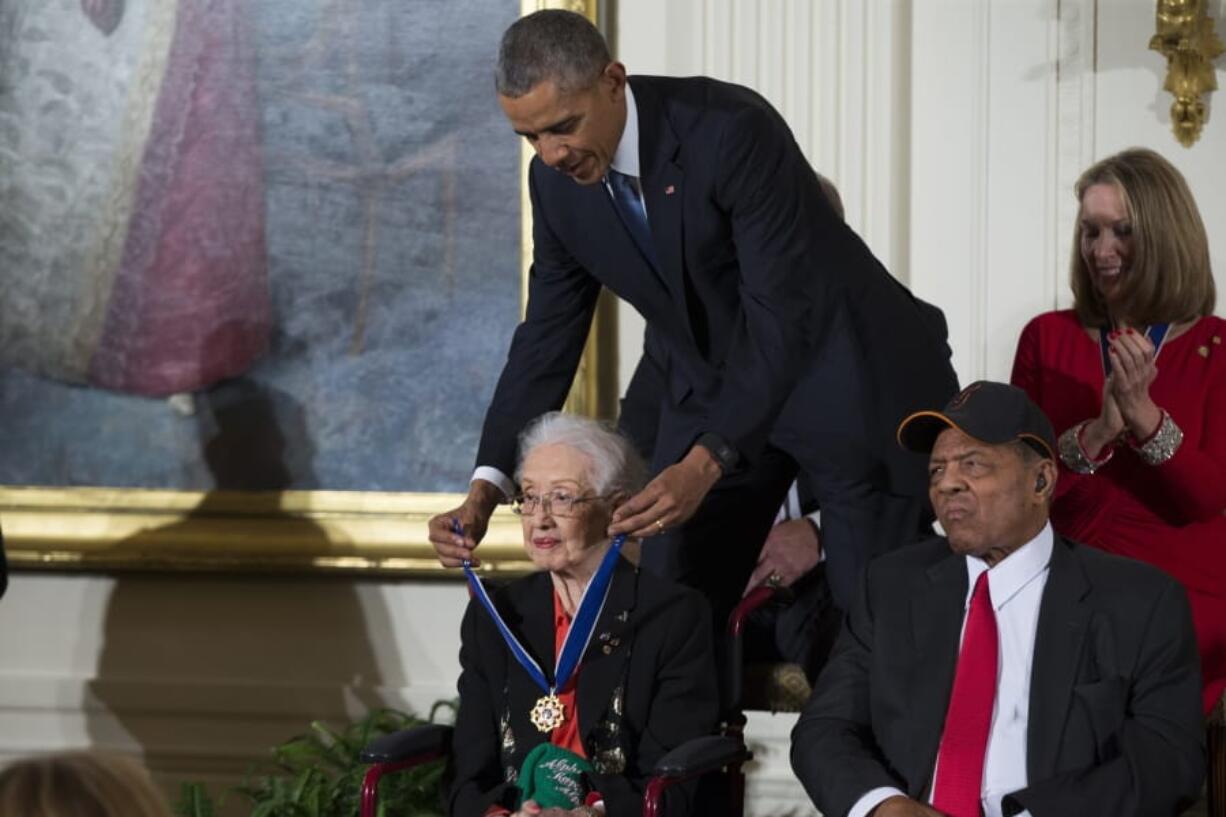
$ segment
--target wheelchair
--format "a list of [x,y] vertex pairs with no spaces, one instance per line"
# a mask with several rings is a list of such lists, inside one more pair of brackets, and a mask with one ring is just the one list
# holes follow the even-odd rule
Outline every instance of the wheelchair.
[[[746,698],[743,638],[746,620],[752,612],[772,602],[779,603],[787,598],[788,590],[764,586],[752,590],[731,613],[726,631],[727,651],[721,666],[721,724],[718,734],[693,739],[675,748],[658,761],[644,790],[643,817],[663,817],[664,794],[673,786],[721,771],[726,779],[729,817],[743,817],[745,785],[744,766],[753,757],[744,739],[745,708],[768,708],[780,711],[775,705],[759,706]],[[377,817],[378,786],[384,776],[425,763],[449,757],[454,728],[443,724],[428,724],[381,737],[371,742],[362,752],[361,760],[369,766],[362,783],[360,817]]]

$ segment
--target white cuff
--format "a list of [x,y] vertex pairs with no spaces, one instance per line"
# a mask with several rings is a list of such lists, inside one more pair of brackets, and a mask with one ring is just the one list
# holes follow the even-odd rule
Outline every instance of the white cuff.
[[503,493],[505,500],[510,501],[516,492],[513,482],[502,472],[496,468],[488,466],[477,466],[470,481],[481,479],[494,485]]
[[[811,521],[817,528],[820,533],[821,528],[821,511],[819,509],[811,513],[805,514],[805,518]],[[819,554],[817,563],[820,564],[826,561],[826,552],[820,541],[820,534],[819,535]]]
[[848,812],[847,817],[864,817],[885,800],[893,796],[906,796],[904,792],[893,787],[880,787],[871,790],[862,796],[852,807]]

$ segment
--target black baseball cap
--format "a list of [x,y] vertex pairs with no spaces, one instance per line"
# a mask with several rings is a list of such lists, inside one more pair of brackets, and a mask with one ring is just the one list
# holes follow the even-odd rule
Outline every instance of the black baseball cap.
[[955,428],[975,439],[988,444],[1000,444],[1020,440],[1034,448],[1041,456],[1055,460],[1056,442],[1050,421],[1021,389],[1007,384],[988,381],[977,381],[964,389],[952,398],[942,411],[928,410],[916,412],[904,419],[897,429],[897,440],[903,448],[922,453],[930,453],[939,434],[948,428]]

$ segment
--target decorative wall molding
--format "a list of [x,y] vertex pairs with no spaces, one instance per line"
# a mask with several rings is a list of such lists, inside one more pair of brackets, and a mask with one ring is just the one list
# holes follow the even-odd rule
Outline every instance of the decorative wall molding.
[[1054,192],[1056,226],[1055,241],[1051,247],[1055,308],[1071,308],[1072,296],[1067,277],[1075,222],[1080,208],[1074,194],[1075,183],[1082,171],[1095,161],[1096,124],[1097,0],[1061,0],[1058,30],[1059,41],[1057,57],[1058,119],[1057,169]]
[[912,289],[946,311],[956,368],[963,383],[982,378],[1008,379],[1019,333],[1028,319],[1057,305],[1066,264],[1062,223],[1072,224],[1060,195],[1067,176],[1083,168],[1082,120],[1093,117],[1093,87],[1085,88],[1083,70],[1061,63],[1061,54],[1093,60],[1093,3],[1074,0],[961,0],[947,3],[916,5],[912,29],[911,210]]
[[913,11],[911,54],[911,120],[910,259],[912,288],[918,296],[942,307],[947,318],[955,366],[963,382],[978,378],[985,370],[987,322],[985,270],[990,262],[987,244],[989,166],[990,62],[992,2],[923,3]]
[[436,700],[455,697],[455,685],[419,684],[403,687],[368,688],[309,683],[203,682],[142,678],[108,680],[27,673],[4,673],[0,678],[0,722],[7,726],[0,735],[0,757],[60,749],[74,745],[141,753],[159,768],[195,768],[195,761],[204,761],[209,769],[242,772],[249,763],[267,758],[268,748],[306,730],[313,719],[340,726],[358,717],[371,705],[405,708],[424,715]]
[[[669,30],[670,49],[659,69],[675,75],[701,74],[746,85],[760,92],[781,111],[813,167],[836,182],[844,201],[849,221],[895,274],[906,279],[902,216],[906,208],[897,206],[905,190],[906,130],[898,125],[906,121],[907,111],[897,103],[908,95],[906,68],[909,5],[890,0],[779,0],[757,3],[730,3],[717,0],[677,0],[664,15],[664,25],[684,25],[690,31],[688,45],[671,48],[673,28]],[[646,21],[651,12],[634,3],[620,5],[621,50],[633,49],[625,30]]]
[[459,623],[468,599],[462,583],[242,576],[47,574],[16,573],[3,600],[0,633],[0,762],[26,754],[90,746],[140,754],[173,791],[181,779],[236,783],[253,762],[267,758],[267,749],[305,731],[315,719],[341,726],[371,708],[391,706],[425,715],[435,701],[455,698]]
[[[268,758],[267,749],[305,731],[313,719],[340,726],[374,707],[389,706],[425,715],[436,701],[455,699],[458,673],[458,630],[468,598],[462,582],[324,580],[317,578],[193,577],[180,574],[157,577],[17,573],[3,601],[0,634],[0,764],[32,753],[89,747],[139,754],[171,792],[185,779],[209,783],[217,792],[239,782],[253,764]],[[758,755],[748,777],[752,817],[813,814],[789,767],[789,735],[796,716],[751,713],[746,736]]]
[[819,814],[791,769],[790,757],[791,743],[790,734],[798,718],[796,713],[784,713],[748,712],[745,738],[755,758],[746,767],[746,800],[748,817],[810,817]]
[[[229,680],[158,679],[141,677],[100,681],[89,676],[34,672],[0,671],[0,765],[27,754],[85,747],[140,754],[172,791],[184,779],[209,783],[217,792],[240,781],[252,765],[268,760],[270,747],[306,730],[313,719],[339,727],[373,706],[389,706],[425,715],[435,701],[455,698],[454,683],[421,683],[399,686],[336,685],[306,680],[276,683]],[[750,713],[746,736],[756,756],[746,773],[750,817],[799,817],[817,814],[789,767],[790,733],[797,716]]]

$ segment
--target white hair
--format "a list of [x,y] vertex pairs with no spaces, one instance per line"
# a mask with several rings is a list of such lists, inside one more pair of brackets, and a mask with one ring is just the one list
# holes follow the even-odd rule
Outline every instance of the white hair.
[[530,423],[519,436],[519,455],[515,476],[517,484],[521,481],[524,461],[533,450],[544,445],[566,445],[584,454],[589,462],[588,477],[597,495],[606,496],[618,493],[633,494],[640,490],[646,482],[647,472],[645,463],[628,439],[603,423],[592,419],[555,411],[542,415]]

